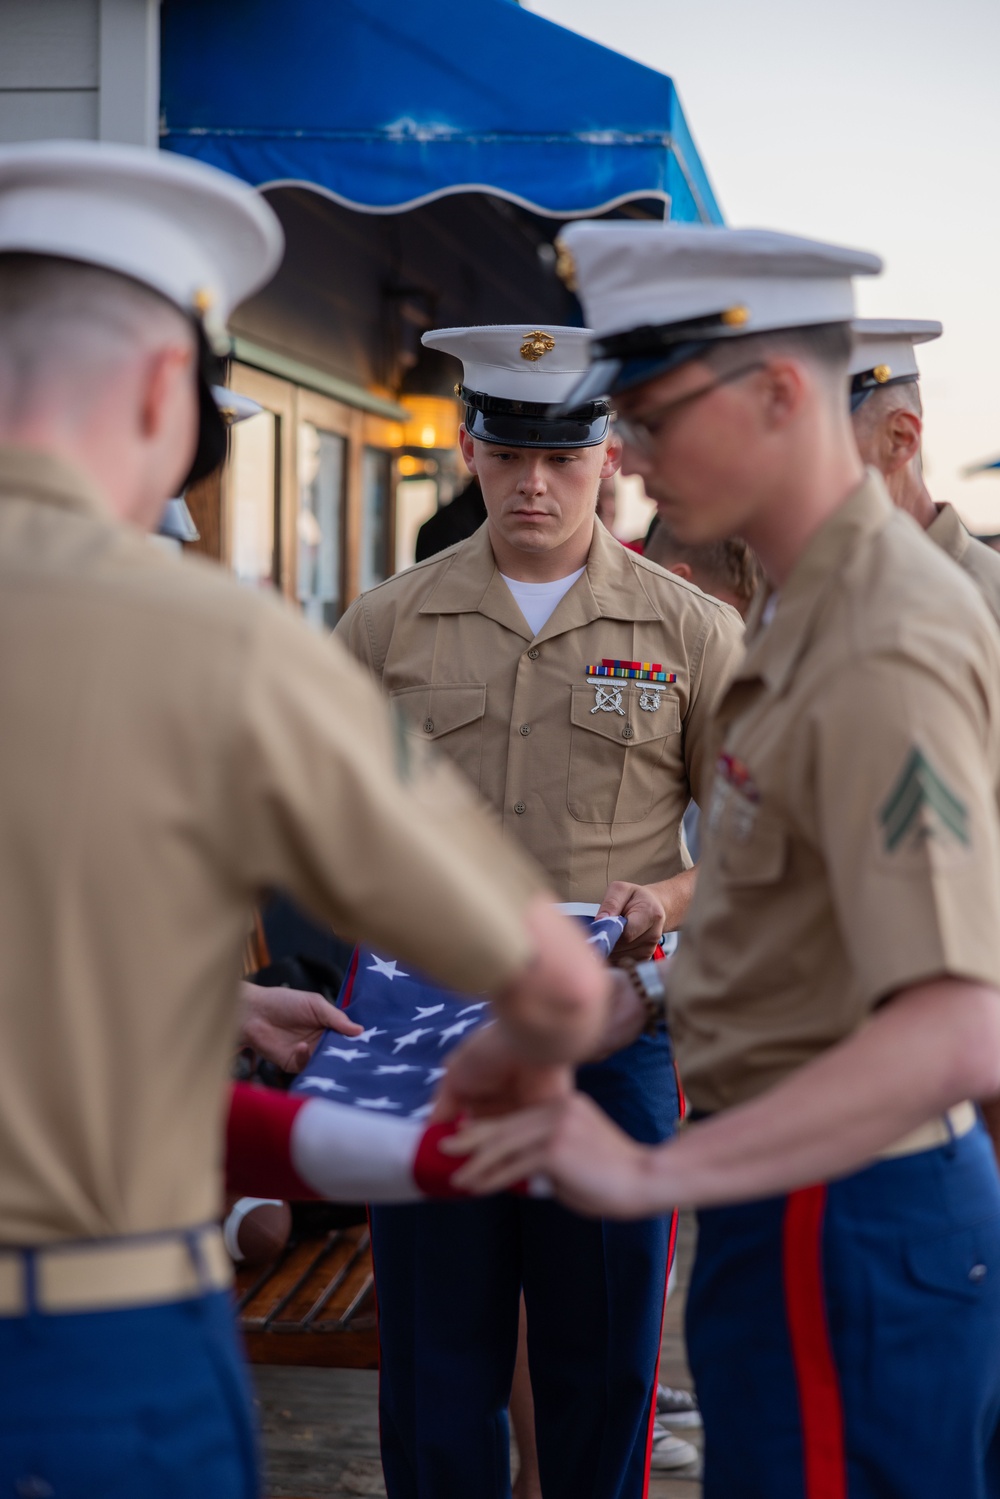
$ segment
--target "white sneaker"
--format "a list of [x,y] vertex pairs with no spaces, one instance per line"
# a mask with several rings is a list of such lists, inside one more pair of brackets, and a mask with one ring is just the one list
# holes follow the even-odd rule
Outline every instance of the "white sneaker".
[[651,1471],[668,1471],[686,1467],[696,1462],[698,1458],[698,1451],[694,1445],[675,1436],[658,1422],[654,1422],[651,1458]]
[[691,1392],[658,1384],[656,1396],[656,1420],[671,1428],[701,1428],[702,1421],[696,1398]]

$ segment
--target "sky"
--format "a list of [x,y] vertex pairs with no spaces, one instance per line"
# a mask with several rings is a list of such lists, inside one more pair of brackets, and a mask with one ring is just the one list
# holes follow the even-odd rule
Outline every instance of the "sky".
[[672,76],[728,225],[780,229],[875,251],[887,262],[884,275],[858,282],[858,308],[866,316],[938,319],[945,336],[919,351],[925,412],[924,470],[934,499],[953,502],[974,531],[1000,533],[1000,472],[963,478],[962,469],[978,461],[1000,457],[1000,0],[765,0],[526,0],[526,8]]

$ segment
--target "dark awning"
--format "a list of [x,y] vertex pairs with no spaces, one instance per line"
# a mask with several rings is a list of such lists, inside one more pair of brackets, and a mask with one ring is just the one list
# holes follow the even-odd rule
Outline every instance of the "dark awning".
[[673,219],[721,223],[721,215],[671,79],[501,0],[246,0],[163,0],[161,86],[164,147],[222,167],[257,186],[307,186],[353,208],[373,213],[396,213],[455,192],[483,191],[557,218],[591,215],[630,201],[660,199]]

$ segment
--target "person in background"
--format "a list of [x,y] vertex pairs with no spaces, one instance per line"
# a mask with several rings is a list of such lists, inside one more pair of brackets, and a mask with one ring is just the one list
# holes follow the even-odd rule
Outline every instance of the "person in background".
[[1000,623],[1000,554],[992,546],[970,535],[951,504],[935,502],[926,485],[922,457],[923,411],[915,346],[938,338],[943,330],[940,322],[893,320],[857,319],[853,322],[854,346],[849,365],[851,419],[861,459],[881,474],[893,503],[913,517],[928,537],[968,574],[996,620]]
[[720,599],[734,608],[745,618],[762,579],[759,562],[748,544],[738,538],[693,545],[683,543],[663,520],[656,516],[650,526],[645,542],[644,556],[667,570],[693,583],[705,593]]
[[610,533],[614,535],[617,512],[617,499],[616,476],[613,474],[602,477],[599,483],[597,497],[596,514],[601,523]]
[[442,506],[419,527],[415,548],[415,561],[419,563],[472,536],[486,520],[486,512],[478,479],[474,475],[461,491],[446,505]]

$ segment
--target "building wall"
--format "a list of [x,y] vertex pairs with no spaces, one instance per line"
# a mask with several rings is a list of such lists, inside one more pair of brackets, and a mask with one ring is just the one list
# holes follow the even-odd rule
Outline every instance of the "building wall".
[[[426,328],[539,320],[556,323],[580,322],[579,308],[556,275],[551,241],[559,222],[541,220],[498,199],[471,193],[448,196],[404,213],[379,215],[352,210],[306,188],[280,187],[265,194],[285,227],[286,254],[275,279],[257,296],[240,307],[232,321],[233,332],[365,388],[450,394],[461,367],[455,362],[421,349],[420,334]],[[440,387],[428,383],[429,363],[442,364]],[[411,387],[406,374],[419,359],[421,380]]]
[[159,80],[159,0],[0,0],[0,142],[10,143],[40,139],[95,139],[158,147]]

